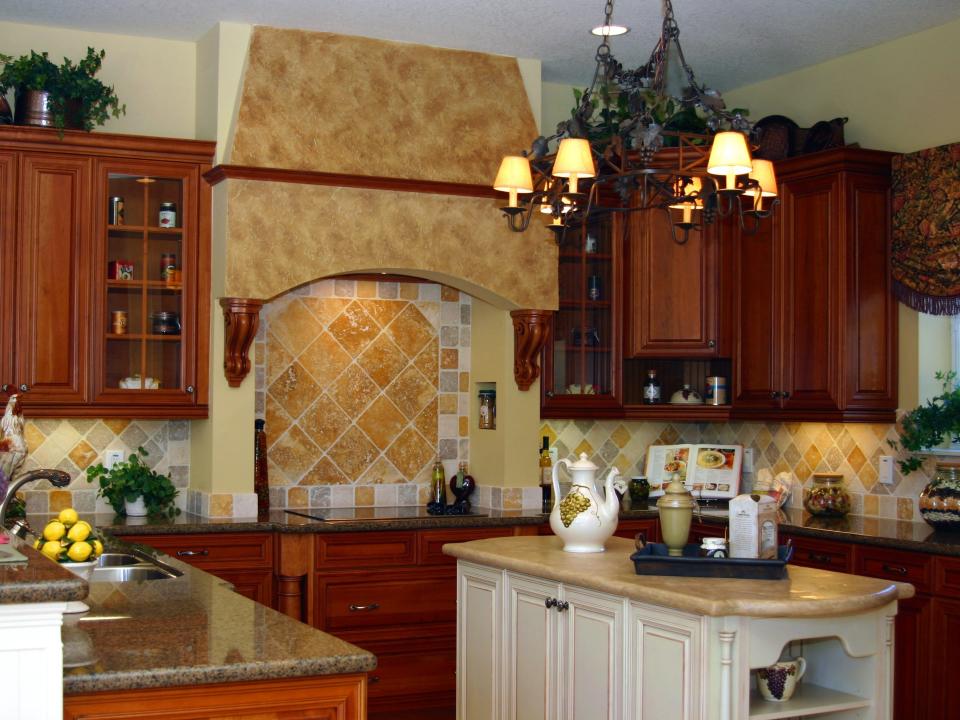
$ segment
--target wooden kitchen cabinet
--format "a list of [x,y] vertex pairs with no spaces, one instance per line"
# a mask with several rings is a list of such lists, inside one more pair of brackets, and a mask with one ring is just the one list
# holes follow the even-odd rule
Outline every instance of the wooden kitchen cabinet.
[[892,421],[896,407],[897,307],[890,290],[889,259],[889,209],[890,153],[843,148],[781,161],[777,166],[781,202],[772,223],[763,223],[757,235],[740,234],[733,251],[735,287],[732,322],[735,329],[733,399],[733,416],[745,419]]
[[[0,293],[0,309],[7,320],[0,330],[0,403],[11,393],[19,393],[26,416],[69,417],[204,417],[208,411],[206,381],[209,350],[209,188],[199,179],[212,160],[214,143],[67,131],[61,139],[53,129],[0,126],[0,266],[8,280]],[[158,215],[161,200],[177,203],[178,228],[159,228]],[[109,197],[123,196],[129,217],[124,225],[108,223]],[[153,332],[152,314],[172,312],[181,330],[165,334]],[[183,280],[163,281],[159,264],[163,255],[174,256]],[[134,278],[115,278],[108,274],[108,262],[128,259],[134,266]],[[119,389],[121,379],[155,378],[160,389]],[[112,333],[111,311],[126,311],[127,333]]]
[[232,584],[237,593],[268,606],[272,606],[274,597],[273,582],[274,538],[272,533],[199,533],[176,535],[147,535],[117,536],[124,542],[147,545],[212,574]]
[[194,720],[287,720],[366,720],[366,675],[354,674],[302,678],[130,690],[105,691],[64,697],[64,720],[183,720],[187,718]]

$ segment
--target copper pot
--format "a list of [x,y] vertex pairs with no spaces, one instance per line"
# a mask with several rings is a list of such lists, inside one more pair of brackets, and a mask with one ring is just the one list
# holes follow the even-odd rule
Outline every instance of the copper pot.
[[[54,116],[50,100],[50,93],[46,91],[32,90],[18,90],[15,96],[15,113],[14,120],[15,124],[48,127],[52,127],[54,123]],[[83,128],[80,119],[80,103],[76,101],[69,101],[66,106],[64,128],[77,129]]]

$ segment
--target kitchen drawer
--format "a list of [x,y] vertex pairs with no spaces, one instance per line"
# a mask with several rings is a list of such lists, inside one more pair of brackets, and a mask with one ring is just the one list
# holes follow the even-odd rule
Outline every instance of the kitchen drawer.
[[[323,630],[334,633],[341,630],[382,627],[390,625],[456,623],[456,586],[455,573],[451,570],[431,571],[430,576],[404,576],[382,572],[373,579],[368,572],[350,577],[318,575],[316,584],[318,601],[317,614]],[[426,629],[423,634],[430,635]]]
[[443,544],[466,542],[482,539],[497,537],[514,536],[514,527],[486,527],[482,528],[428,530],[418,531],[419,559],[419,565],[456,565],[456,558],[442,554]]
[[[790,536],[795,548],[792,563],[801,566],[848,573],[853,572],[853,548],[849,544],[815,539],[804,537]],[[784,544],[787,540],[786,536],[781,538],[780,543]]]
[[369,643],[365,648],[377,656],[377,668],[368,674],[368,696],[372,702],[380,698],[413,695],[433,695],[439,693],[449,693],[451,697],[455,694],[456,642],[454,637],[438,639],[429,639],[401,642],[392,641]]
[[855,552],[856,559],[855,574],[914,584],[917,592],[928,592],[932,590],[933,560],[932,555],[865,546],[857,546]]
[[318,534],[316,540],[316,569],[351,569],[368,566],[379,568],[386,566],[413,565],[416,561],[416,531],[392,531],[384,532],[329,534]]
[[273,535],[269,533],[197,533],[199,534],[138,536],[118,536],[123,541],[150,546],[171,556],[202,569],[236,569],[273,568]]
[[934,560],[934,576],[935,594],[949,598],[960,599],[960,558],[944,557],[936,557]]

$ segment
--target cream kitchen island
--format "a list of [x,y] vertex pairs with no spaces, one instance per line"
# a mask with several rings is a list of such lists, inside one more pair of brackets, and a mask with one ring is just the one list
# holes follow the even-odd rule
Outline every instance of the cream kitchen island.
[[[633,542],[612,537],[601,554],[566,554],[556,536],[493,538],[444,546],[444,552],[458,558],[457,720],[530,720],[537,718],[664,720],[767,720],[813,716],[833,720],[891,720],[894,618],[898,599],[914,595],[910,585],[791,566],[788,579],[772,581],[637,576],[630,558]],[[752,669],[773,665],[788,645],[793,654],[805,656],[808,667],[795,695],[787,702],[762,702],[755,689]]]

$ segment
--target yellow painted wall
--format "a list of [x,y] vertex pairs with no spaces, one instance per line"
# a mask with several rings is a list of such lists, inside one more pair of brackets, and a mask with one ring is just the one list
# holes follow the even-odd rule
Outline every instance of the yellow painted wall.
[[5,22],[0,22],[0,52],[17,57],[32,50],[49,52],[51,61],[60,64],[65,56],[77,63],[85,54],[88,46],[106,50],[103,66],[97,77],[109,85],[113,85],[121,103],[126,103],[127,112],[118,119],[110,118],[100,130],[107,132],[189,138],[212,139],[196,134],[195,119],[197,68],[195,43]]

